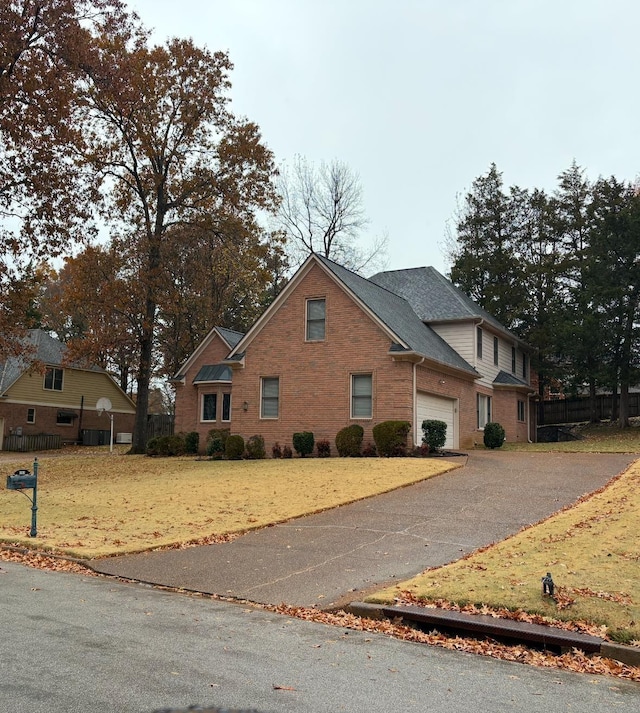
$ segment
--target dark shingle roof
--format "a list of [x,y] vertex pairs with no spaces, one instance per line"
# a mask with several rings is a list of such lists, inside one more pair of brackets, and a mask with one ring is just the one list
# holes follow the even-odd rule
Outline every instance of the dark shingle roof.
[[412,351],[445,365],[459,369],[477,377],[477,371],[429,327],[424,324],[406,299],[387,289],[350,271],[326,258],[316,255],[319,260],[357,297]]
[[422,267],[407,269],[381,272],[371,277],[371,281],[406,299],[423,322],[457,321],[468,319],[482,319],[504,332],[509,333],[503,325],[432,267]]
[[233,330],[225,328],[220,327],[216,327],[217,330],[230,347],[232,349],[238,344],[244,335],[243,333]]
[[525,387],[529,388],[528,384],[514,375],[507,372],[501,370],[497,375],[494,381],[494,385],[517,386]]
[[219,381],[232,382],[232,371],[230,367],[224,364],[218,364],[214,365],[203,365],[193,380],[193,383],[212,382]]
[[25,340],[27,352],[24,356],[8,358],[6,362],[0,365],[0,394],[5,392],[29,367],[35,361],[39,361],[47,365],[56,366],[61,365],[65,354],[65,345],[42,330],[38,329],[28,330]]

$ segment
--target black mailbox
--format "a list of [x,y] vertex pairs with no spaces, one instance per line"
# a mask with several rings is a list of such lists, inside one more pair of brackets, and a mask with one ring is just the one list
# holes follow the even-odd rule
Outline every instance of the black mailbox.
[[36,487],[36,475],[31,474],[27,469],[16,470],[14,474],[7,476],[6,487],[8,489],[17,490],[28,489],[32,489]]

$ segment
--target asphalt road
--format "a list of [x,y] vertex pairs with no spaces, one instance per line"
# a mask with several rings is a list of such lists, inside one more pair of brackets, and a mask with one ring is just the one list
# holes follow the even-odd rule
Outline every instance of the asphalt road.
[[352,713],[400,712],[467,713],[474,711],[636,713],[640,706],[640,685],[615,679],[542,669],[455,652],[283,617],[254,609],[107,579],[40,571],[5,562],[0,563],[0,713],[147,713],[169,707],[205,706],[274,712],[317,713],[348,711]]
[[427,481],[380,496],[252,532],[232,542],[177,550],[161,551],[90,561],[98,571],[120,577],[263,603],[292,605],[330,609],[355,601],[381,586],[412,577],[428,567],[442,565],[476,549],[502,539],[576,501],[581,496],[599,488],[634,461],[638,456],[617,454],[583,454],[474,451],[467,458],[453,459],[465,466]]

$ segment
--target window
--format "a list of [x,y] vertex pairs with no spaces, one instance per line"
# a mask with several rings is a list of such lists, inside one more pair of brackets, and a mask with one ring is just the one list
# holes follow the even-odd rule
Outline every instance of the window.
[[512,373],[516,374],[516,348],[512,346]]
[[522,378],[527,381],[527,355],[523,353],[522,358]]
[[230,415],[231,411],[231,393],[223,393],[222,414],[222,421],[231,421]]
[[63,370],[58,368],[48,367],[46,370],[44,380],[44,389],[51,390],[62,391],[63,377]]
[[485,425],[491,421],[492,397],[478,393],[477,396],[477,419],[478,429],[484,429]]
[[202,398],[202,421],[216,421],[217,401],[217,394],[204,394]]
[[483,330],[481,327],[477,327],[477,358],[482,360],[483,346]]
[[74,412],[60,411],[57,413],[57,417],[56,421],[57,425],[72,425],[74,420],[78,416]]
[[493,353],[494,365],[498,366],[499,362],[499,342],[498,337],[494,337],[493,342]]
[[525,402],[521,400],[518,400],[517,405],[517,420],[521,422],[525,422]]
[[28,408],[26,421],[30,424],[34,424],[35,422],[35,408]]
[[261,378],[261,418],[267,419],[270,418],[278,418],[279,414],[279,377]]
[[372,374],[360,374],[358,375],[352,375],[352,379],[351,390],[352,394],[351,401],[351,418],[372,418]]
[[306,321],[306,341],[320,341],[325,339],[325,318],[326,308],[325,299],[309,299],[306,304],[307,308]]

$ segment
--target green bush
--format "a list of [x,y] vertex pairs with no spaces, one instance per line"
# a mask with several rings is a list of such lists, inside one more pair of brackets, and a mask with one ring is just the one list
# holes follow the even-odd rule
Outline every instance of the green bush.
[[430,452],[436,452],[444,447],[446,440],[446,436],[447,426],[446,422],[439,420],[423,420],[422,427],[423,434],[422,443],[428,446]]
[[266,452],[264,438],[259,435],[253,435],[247,441],[246,446],[247,458],[252,459],[264,459],[266,456]]
[[207,433],[206,450],[207,457],[220,459],[224,456],[226,443],[230,433],[230,429],[225,428],[223,429],[212,429]]
[[340,430],[336,436],[335,442],[339,457],[355,457],[360,456],[364,432],[364,429],[358,424],[353,424]]
[[500,448],[503,444],[505,440],[505,430],[498,422],[488,422],[484,428],[484,445],[488,448],[493,449]]
[[323,457],[330,457],[331,453],[331,448],[329,440],[321,440],[316,443],[316,448],[318,457],[322,458]]
[[312,432],[305,432],[294,433],[292,441],[295,450],[302,458],[312,453],[314,448],[314,436]]
[[192,431],[187,433],[184,437],[185,449],[185,453],[190,454],[197,454],[199,447],[199,432]]
[[157,456],[166,457],[183,455],[186,451],[185,440],[181,434],[176,434],[157,437],[150,439],[147,444],[146,453],[150,456]]
[[373,436],[379,455],[385,457],[396,457],[406,455],[407,447],[407,436],[411,429],[411,424],[407,421],[401,421],[389,420],[376,425],[373,429]]
[[243,437],[239,435],[231,435],[226,439],[225,450],[225,454],[228,459],[233,460],[237,460],[242,458],[245,450],[245,443]]

